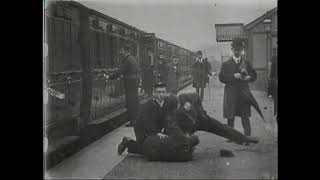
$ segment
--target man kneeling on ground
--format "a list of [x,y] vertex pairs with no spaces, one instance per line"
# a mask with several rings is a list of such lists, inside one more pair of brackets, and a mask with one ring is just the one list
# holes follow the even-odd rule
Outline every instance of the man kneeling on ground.
[[[140,154],[145,155],[151,160],[174,161],[178,161],[191,160],[194,147],[192,147],[199,143],[195,141],[199,140],[193,136],[193,138],[189,138],[177,132],[176,135],[170,135],[168,128],[173,124],[169,125],[165,117],[171,117],[167,114],[173,113],[176,109],[178,100],[174,97],[170,96],[167,96],[166,85],[162,83],[158,83],[154,86],[153,97],[148,99],[146,103],[141,106],[139,115],[134,126],[134,130],[136,138],[136,141],[127,137],[124,137],[118,147],[118,154],[121,155],[127,148],[129,153]],[[172,156],[163,157],[162,154],[171,154]],[[181,157],[174,156],[174,154],[180,154]]]

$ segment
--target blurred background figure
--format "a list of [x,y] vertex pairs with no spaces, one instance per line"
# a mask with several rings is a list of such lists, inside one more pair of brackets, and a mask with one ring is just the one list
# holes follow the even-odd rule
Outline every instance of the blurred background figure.
[[173,62],[169,63],[168,68],[169,66],[168,76],[171,77],[167,80],[168,92],[175,94],[177,94],[179,85],[178,86],[179,81],[178,80],[180,76],[180,72],[178,62],[179,64],[179,59],[176,57],[174,57],[173,60]]
[[277,64],[277,57],[276,55],[274,56],[273,57],[271,61],[272,65],[271,63],[270,76],[271,81],[272,79],[272,90],[271,90],[273,95],[274,103],[274,116],[276,117],[276,121],[277,119],[278,101],[277,92],[278,79]]
[[203,58],[202,55],[202,51],[198,51],[197,54],[198,56],[195,62],[192,67],[193,71],[193,87],[197,88],[196,89],[197,94],[200,96],[202,101],[203,101],[204,91],[204,89],[209,81],[208,75],[212,76],[211,75],[211,67],[208,61],[207,62],[207,58]]

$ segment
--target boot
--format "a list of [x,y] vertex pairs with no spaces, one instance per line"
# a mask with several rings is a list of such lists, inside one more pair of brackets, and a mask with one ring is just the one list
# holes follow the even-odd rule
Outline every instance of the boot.
[[123,137],[122,141],[118,146],[118,150],[117,150],[119,155],[121,155],[127,148],[130,140],[131,139],[127,137]]

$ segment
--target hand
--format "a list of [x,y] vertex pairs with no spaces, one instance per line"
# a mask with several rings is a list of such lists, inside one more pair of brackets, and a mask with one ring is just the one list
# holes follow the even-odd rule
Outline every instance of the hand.
[[241,73],[246,74],[248,74],[247,70],[244,68],[242,70],[241,68]]
[[236,79],[240,79],[241,78],[241,74],[239,73],[235,73],[234,76]]
[[188,138],[190,138],[190,134],[188,133],[187,133],[184,135]]
[[250,78],[252,77],[248,75],[247,74],[244,78],[245,81],[252,79]]
[[169,137],[166,135],[161,133],[157,133],[157,137],[158,135],[160,139],[163,139]]
[[104,77],[108,80],[109,80],[109,76],[105,74],[104,73]]

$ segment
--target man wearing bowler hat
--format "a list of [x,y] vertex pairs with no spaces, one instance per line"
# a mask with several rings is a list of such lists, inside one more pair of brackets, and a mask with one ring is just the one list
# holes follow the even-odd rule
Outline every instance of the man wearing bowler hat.
[[202,51],[198,51],[197,54],[198,56],[192,67],[193,71],[193,87],[197,88],[196,89],[197,94],[200,96],[202,101],[203,101],[204,93],[204,89],[209,81],[208,75],[212,76],[211,72],[211,68],[210,64],[207,60],[207,58],[203,58],[202,55]]
[[[244,42],[239,38],[234,38],[231,45],[231,49],[233,53],[233,55],[230,59],[223,63],[222,62],[219,78],[220,81],[225,84],[224,92],[223,111],[223,115],[227,120],[227,124],[232,127],[234,127],[234,119],[236,115],[241,118],[242,125],[246,136],[251,136],[251,128],[249,119],[251,115],[251,105],[249,101],[243,96],[239,93],[246,91],[246,92],[250,91],[248,83],[253,82],[257,79],[257,75],[256,71],[252,68],[251,64],[246,61],[241,55],[244,49]],[[246,68],[240,68],[243,64]]]

